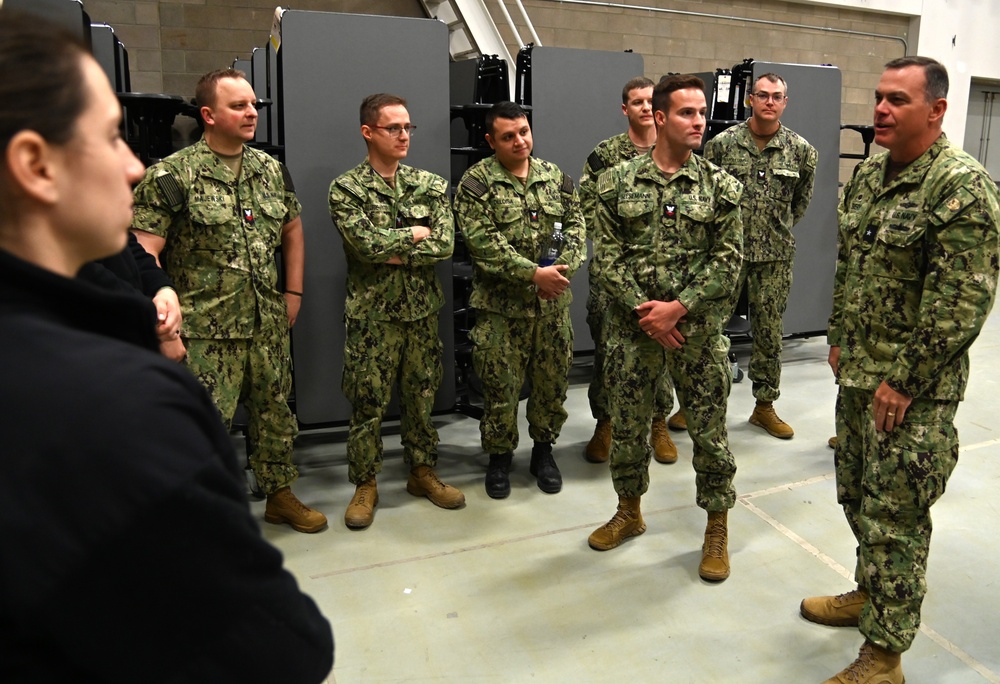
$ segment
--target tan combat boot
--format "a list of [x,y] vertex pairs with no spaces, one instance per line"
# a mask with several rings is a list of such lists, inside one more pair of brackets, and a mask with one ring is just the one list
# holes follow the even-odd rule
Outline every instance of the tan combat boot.
[[327,526],[327,519],[324,514],[305,505],[296,497],[289,487],[284,487],[266,496],[265,522],[276,524],[288,523],[292,528],[300,532],[311,533],[318,531]]
[[678,459],[678,451],[667,430],[666,419],[662,416],[657,416],[653,418],[651,425],[650,442],[654,452],[654,457],[657,462],[664,464],[670,464],[675,463]]
[[624,539],[642,534],[646,530],[646,526],[640,512],[640,497],[620,497],[617,511],[610,521],[593,532],[588,539],[589,545],[596,550],[608,550],[616,547],[621,544]]
[[588,443],[585,450],[585,456],[586,460],[592,463],[603,463],[608,461],[610,452],[611,434],[611,424],[610,419],[598,420],[593,437]]
[[838,437],[836,436],[832,436],[834,437],[829,438],[828,443],[829,448],[834,449],[836,449],[838,441]]
[[441,482],[432,468],[427,465],[418,465],[411,469],[407,482],[406,491],[415,496],[426,496],[431,502],[440,507],[448,509],[457,508],[465,504],[465,496],[461,491],[454,487]]
[[703,555],[699,568],[699,576],[708,581],[722,581],[728,578],[730,574],[730,568],[728,552],[728,542],[727,511],[708,512],[708,519],[702,551]]
[[869,598],[867,591],[859,587],[853,591],[834,596],[827,596],[811,597],[803,599],[800,605],[800,613],[805,619],[820,624],[831,626],[858,626],[861,610]]
[[373,521],[374,509],[378,502],[378,495],[375,476],[372,476],[366,481],[357,485],[355,493],[345,512],[345,524],[352,529],[363,529],[369,527]]
[[902,671],[900,654],[886,650],[866,640],[860,649],[858,658],[848,667],[830,679],[826,680],[823,684],[905,684],[905,679]]
[[686,419],[682,411],[679,410],[669,418],[667,422],[669,429],[676,431],[685,431],[687,427]]
[[774,410],[772,402],[766,402],[758,401],[752,414],[749,420],[750,424],[760,427],[776,438],[785,439],[793,438],[794,432],[790,426],[779,418]]

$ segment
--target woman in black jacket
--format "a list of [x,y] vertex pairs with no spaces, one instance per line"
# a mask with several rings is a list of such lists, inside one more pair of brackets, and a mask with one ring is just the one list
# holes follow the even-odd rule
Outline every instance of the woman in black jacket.
[[320,682],[332,667],[333,645],[329,624],[284,568],[279,552],[263,540],[249,510],[230,440],[207,393],[185,369],[158,354],[154,306],[146,296],[108,291],[74,278],[84,263],[123,251],[132,212],[131,183],[139,179],[143,168],[119,135],[121,109],[101,69],[82,45],[45,23],[0,9],[0,310],[0,632],[0,682]]

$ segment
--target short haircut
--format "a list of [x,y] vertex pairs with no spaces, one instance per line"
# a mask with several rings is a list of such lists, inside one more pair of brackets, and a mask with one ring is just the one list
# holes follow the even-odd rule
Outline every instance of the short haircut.
[[217,70],[204,74],[199,80],[195,89],[195,101],[196,105],[199,109],[205,106],[214,107],[216,103],[217,89],[217,85],[220,80],[225,78],[240,79],[246,80],[246,76],[244,72],[230,68]]
[[523,108],[516,103],[509,101],[502,101],[496,103],[487,111],[485,119],[485,125],[488,132],[492,135],[494,130],[493,126],[496,119],[502,119],[515,120],[521,118],[527,118],[527,114]]
[[622,93],[622,104],[627,104],[629,99],[629,93],[633,90],[647,88],[651,88],[655,86],[654,82],[652,80],[645,77],[635,77],[628,81],[623,88]]
[[668,113],[672,93],[678,90],[687,89],[696,89],[704,91],[705,85],[702,79],[692,74],[675,74],[663,77],[654,88],[652,101],[653,105],[653,111],[661,111]]
[[779,83],[783,86],[786,97],[788,93],[788,85],[784,78],[778,74],[771,72],[769,72],[756,77],[753,84],[755,90],[756,83],[763,79],[775,84]]
[[377,93],[365,97],[360,106],[360,125],[375,126],[379,118],[381,110],[386,107],[398,105],[406,107],[407,101],[403,98],[395,95],[384,93]]
[[918,66],[923,68],[926,80],[925,99],[929,104],[938,99],[947,98],[949,87],[949,78],[946,68],[939,62],[932,58],[920,56],[906,56],[892,60],[884,65],[886,70],[897,70],[912,66]]

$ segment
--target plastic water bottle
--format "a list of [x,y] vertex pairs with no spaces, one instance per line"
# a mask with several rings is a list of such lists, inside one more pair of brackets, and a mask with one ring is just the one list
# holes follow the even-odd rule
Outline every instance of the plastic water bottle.
[[538,266],[545,267],[553,265],[557,260],[561,254],[563,248],[564,238],[561,222],[554,222],[554,230],[548,244],[542,253]]

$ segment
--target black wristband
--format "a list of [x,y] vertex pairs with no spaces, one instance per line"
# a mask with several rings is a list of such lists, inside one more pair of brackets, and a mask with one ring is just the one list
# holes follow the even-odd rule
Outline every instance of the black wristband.
[[299,297],[303,297],[303,293],[298,291],[289,290],[285,290],[283,294],[289,294],[294,295]]

